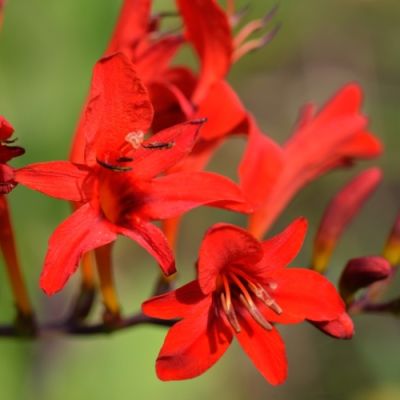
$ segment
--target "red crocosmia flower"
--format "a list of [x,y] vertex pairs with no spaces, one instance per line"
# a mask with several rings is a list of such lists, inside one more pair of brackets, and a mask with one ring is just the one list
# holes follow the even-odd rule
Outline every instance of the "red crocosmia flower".
[[147,250],[157,261],[166,275],[175,272],[173,255],[161,230],[149,221],[175,217],[193,208],[203,204],[243,211],[250,211],[239,189],[233,182],[219,175],[204,172],[186,173],[165,173],[190,152],[194,145],[203,120],[193,120],[162,131],[145,140],[143,136],[151,124],[153,112],[146,89],[139,79],[129,60],[121,53],[101,59],[95,66],[90,94],[82,120],[82,127],[86,133],[83,163],[60,161],[32,164],[15,171],[15,180],[24,185],[54,197],[79,203],[80,207],[56,229],[49,241],[49,246],[41,279],[41,285],[46,293],[51,294],[61,289],[75,270],[82,255],[87,252],[114,241],[119,233],[129,237]]
[[198,279],[172,292],[150,299],[143,304],[143,312],[155,318],[170,319],[181,319],[169,331],[156,363],[157,374],[161,380],[174,380],[191,378],[199,375],[212,366],[222,355],[235,337],[264,377],[274,385],[283,383],[287,374],[287,364],[284,344],[274,323],[298,323],[308,319],[319,321],[335,319],[345,312],[344,304],[333,285],[321,275],[308,269],[286,267],[296,256],[302,245],[306,230],[306,221],[301,217],[278,235],[261,243],[246,231],[232,225],[224,224],[215,225],[207,233],[200,248],[198,264]]
[[[382,152],[381,144],[367,129],[367,118],[360,113],[362,97],[361,88],[355,83],[350,83],[342,88],[319,112],[315,114],[312,106],[308,106],[303,112],[294,135],[279,149],[261,137],[262,133],[259,131],[250,136],[246,152],[239,170],[241,177],[243,189],[249,199],[254,199],[255,204],[262,204],[250,218],[249,229],[257,237],[261,237],[271,225],[297,192],[306,184],[332,169],[351,165],[354,160],[372,158],[378,156]],[[275,168],[275,181],[272,185],[268,178],[271,173],[271,168]],[[251,161],[253,152],[257,154],[258,162]],[[269,165],[271,159],[281,161]],[[266,177],[262,175],[265,170],[269,171]],[[259,187],[265,185],[264,189]]]

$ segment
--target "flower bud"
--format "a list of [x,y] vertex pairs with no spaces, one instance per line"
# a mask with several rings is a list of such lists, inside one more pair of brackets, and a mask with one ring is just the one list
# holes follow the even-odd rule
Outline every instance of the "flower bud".
[[312,263],[314,270],[321,272],[325,271],[331,255],[341,235],[346,228],[378,185],[381,180],[381,171],[377,168],[370,168],[357,176],[348,183],[330,202],[325,211],[315,238],[314,247],[313,259]]
[[392,271],[390,264],[386,259],[376,256],[371,256],[367,257],[356,258],[349,261],[346,266],[341,276],[339,283],[339,290],[342,296],[348,304],[352,299],[353,295],[360,289],[367,287],[376,282],[388,278]]

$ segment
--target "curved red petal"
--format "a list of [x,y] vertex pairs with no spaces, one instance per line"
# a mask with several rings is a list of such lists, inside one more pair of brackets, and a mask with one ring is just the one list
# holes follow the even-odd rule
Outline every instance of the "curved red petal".
[[[238,96],[227,82],[223,81],[217,82],[211,87],[206,96],[200,103],[196,115],[200,117],[207,117],[207,122],[201,132],[201,137],[206,140],[216,140],[229,134],[247,117],[247,113]],[[221,104],[224,104],[224,111],[221,113]]]
[[289,322],[299,322],[308,319],[315,321],[323,321],[335,319],[345,311],[345,306],[336,289],[333,284],[320,274],[310,270],[302,268],[290,268],[270,271],[270,282],[274,282],[277,286],[275,290],[271,292],[271,295],[283,310],[281,318],[278,316],[272,320],[284,323]]
[[354,324],[349,315],[345,312],[344,312],[335,319],[328,321],[309,321],[317,328],[324,333],[334,338],[341,339],[351,339],[355,333]]
[[83,114],[83,120],[78,127],[85,133],[87,147],[86,152],[87,158],[90,162],[94,162],[96,157],[102,160],[111,162],[109,154],[113,156],[121,156],[120,151],[124,148],[130,150],[130,146],[126,139],[127,134],[134,132],[146,132],[150,127],[153,116],[153,109],[146,89],[137,75],[132,63],[121,52],[107,57],[105,57],[98,61],[94,69],[89,98]]
[[270,269],[283,268],[293,261],[301,249],[304,241],[307,230],[307,221],[303,216],[294,221],[283,231],[277,235],[261,243],[264,252],[262,260],[257,264],[260,269],[260,272],[264,271],[269,275]]
[[154,297],[146,301],[142,305],[142,311],[147,315],[155,318],[168,319],[182,318],[193,312],[195,306],[205,301],[209,303],[213,299],[209,296],[204,295],[201,291],[197,280],[195,280],[175,290],[159,296]]
[[154,135],[149,139],[142,143],[142,147],[132,153],[133,161],[131,164],[132,170],[130,173],[134,178],[144,180],[152,178],[160,174],[177,163],[188,154],[192,149],[198,136],[200,129],[205,120],[194,120],[180,124],[164,130]]
[[85,196],[84,183],[87,178],[89,173],[86,167],[66,161],[56,161],[50,162],[31,164],[19,169],[15,169],[15,181],[29,188],[40,192],[52,197],[63,199],[76,202],[80,202],[85,200]]
[[232,333],[230,328],[226,326],[222,319],[215,318],[213,311],[205,304],[198,307],[194,310],[192,316],[184,319],[173,326],[169,331],[167,335],[163,346],[156,361],[156,368],[157,376],[163,381],[189,379],[195,377],[203,373],[218,361],[218,360],[225,352],[232,340]]
[[284,161],[282,149],[271,139],[267,136],[263,134],[252,117],[250,117],[248,122],[249,126],[249,133],[247,146],[241,161],[238,172],[241,186],[248,199],[254,206],[258,207],[264,203],[268,195],[273,188],[281,173],[283,167]]
[[164,274],[168,276],[176,272],[174,256],[166,238],[161,230],[156,226],[146,221],[136,218],[134,221],[133,218],[128,226],[120,226],[116,227],[119,233],[130,238],[136,242],[147,251],[150,255],[154,257],[159,264]]
[[250,317],[246,317],[240,315],[241,332],[235,334],[241,346],[256,367],[266,380],[273,385],[281,384],[286,380],[287,374],[287,362],[284,342],[274,326],[270,332],[266,330]]
[[198,270],[198,277],[200,286],[202,291],[207,294],[215,290],[217,277],[222,269],[227,268],[233,265],[239,265],[244,268],[252,270],[252,266],[260,260],[263,254],[261,244],[246,231],[233,225],[225,224],[217,224],[208,230],[204,238],[199,251]]
[[151,0],[124,0],[113,34],[107,49],[106,54],[110,54],[121,50],[128,51],[135,45],[137,41],[144,37],[147,32],[151,13]]
[[194,208],[204,205],[226,209],[232,209],[251,210],[245,201],[242,193],[238,186],[230,180],[220,175],[206,172],[182,172],[180,173],[170,174],[151,181],[149,191],[149,195],[146,200],[137,211],[147,219],[152,220],[159,220],[171,218],[179,216]]
[[114,241],[117,235],[112,226],[105,220],[100,212],[91,208],[90,204],[85,204],[76,211],[62,223],[57,228],[51,236],[45,261],[43,271],[40,278],[40,285],[47,295],[51,295],[63,288],[69,278],[76,271],[80,259],[84,253]]
[[167,35],[151,45],[137,57],[134,61],[141,79],[146,82],[159,78],[169,66],[170,62],[177,52],[184,41],[182,35]]
[[199,83],[193,98],[195,103],[199,103],[207,92],[210,86],[215,82],[223,78],[228,71],[231,64],[233,47],[232,35],[228,16],[225,13],[215,0],[177,0],[177,4],[185,25],[186,35],[188,39],[193,45],[199,57],[201,65],[201,69]]

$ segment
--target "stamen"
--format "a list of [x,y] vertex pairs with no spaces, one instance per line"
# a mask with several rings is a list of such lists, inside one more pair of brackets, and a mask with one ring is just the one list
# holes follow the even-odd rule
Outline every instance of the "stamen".
[[14,139],[9,139],[1,141],[3,143],[10,144],[14,143],[19,139],[17,138],[12,138]]
[[265,329],[269,331],[273,329],[272,325],[266,320],[259,310],[255,305],[251,299],[249,303],[247,298],[242,294],[239,295],[240,299],[242,303],[246,308],[257,323]]
[[175,143],[173,142],[151,142],[153,143],[148,143],[146,144],[142,143],[142,147],[146,149],[157,149],[161,150],[165,149],[169,149],[173,147]]
[[251,290],[256,296],[259,299],[269,308],[279,315],[282,314],[282,309],[277,303],[264,288],[260,284],[256,285],[252,282],[248,282],[249,287]]
[[262,37],[261,38],[252,40],[245,43],[234,51],[233,58],[234,62],[236,62],[242,57],[250,52],[257,50],[267,45],[276,35],[280,29],[281,25],[279,23],[278,25]]
[[230,274],[231,279],[232,279],[242,292],[239,296],[241,301],[255,320],[264,328],[268,330],[272,330],[272,325],[266,320],[252,300],[251,296],[241,281],[234,274]]
[[236,313],[230,302],[228,303],[225,297],[225,295],[223,291],[220,296],[222,306],[225,313],[229,322],[236,333],[240,333],[241,329],[240,325],[238,321]]
[[134,149],[138,149],[142,143],[144,139],[144,132],[140,130],[136,131],[130,132],[125,136],[125,141],[129,143]]
[[123,157],[120,157],[115,161],[120,162],[132,162],[133,160],[134,159],[130,157],[126,157],[122,156]]
[[101,166],[105,168],[109,169],[116,172],[127,172],[132,170],[132,168],[127,166],[119,166],[110,164],[97,158],[96,159],[97,163]]

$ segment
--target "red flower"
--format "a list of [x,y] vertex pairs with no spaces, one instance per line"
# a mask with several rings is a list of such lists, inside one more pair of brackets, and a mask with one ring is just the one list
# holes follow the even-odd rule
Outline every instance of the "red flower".
[[237,186],[222,176],[206,172],[165,174],[165,172],[187,155],[192,149],[203,121],[195,120],[175,126],[154,135],[145,141],[143,137],[151,124],[153,112],[146,89],[137,76],[130,62],[121,53],[99,60],[95,67],[89,99],[83,115],[81,128],[85,133],[86,144],[83,149],[84,162],[79,164],[65,161],[58,161],[29,165],[15,171],[15,181],[51,196],[79,203],[80,207],[56,229],[49,241],[49,247],[40,283],[46,293],[51,294],[61,289],[71,274],[76,270],[79,260],[84,253],[114,241],[119,233],[134,240],[156,258],[164,273],[168,275],[175,271],[173,255],[161,230],[149,222],[178,216],[193,208],[204,204],[246,212],[247,207]]
[[279,235],[260,243],[246,231],[232,225],[220,224],[213,227],[208,231],[200,248],[198,264],[198,279],[172,292],[150,299],[143,304],[143,311],[149,316],[165,319],[181,318],[168,333],[156,363],[157,374],[161,380],[187,379],[200,375],[214,364],[223,354],[235,335],[240,344],[264,377],[272,384],[280,384],[285,380],[287,373],[287,364],[284,344],[274,324],[279,323],[297,323],[306,320],[323,321],[336,319],[345,312],[344,304],[332,284],[318,273],[302,268],[285,268],[296,256],[302,244],[306,230],[306,221],[302,218],[297,220]]
[[[360,113],[362,97],[361,87],[353,83],[343,87],[318,113],[314,113],[314,106],[309,105],[303,110],[296,130],[293,136],[280,148],[262,134],[255,124],[252,124],[248,146],[239,170],[242,184],[243,190],[254,205],[259,206],[250,218],[249,230],[259,238],[271,225],[297,192],[306,184],[332,169],[351,165],[354,160],[372,158],[378,156],[382,152],[381,144],[367,129],[367,118]],[[270,176],[274,177],[271,182]]]

